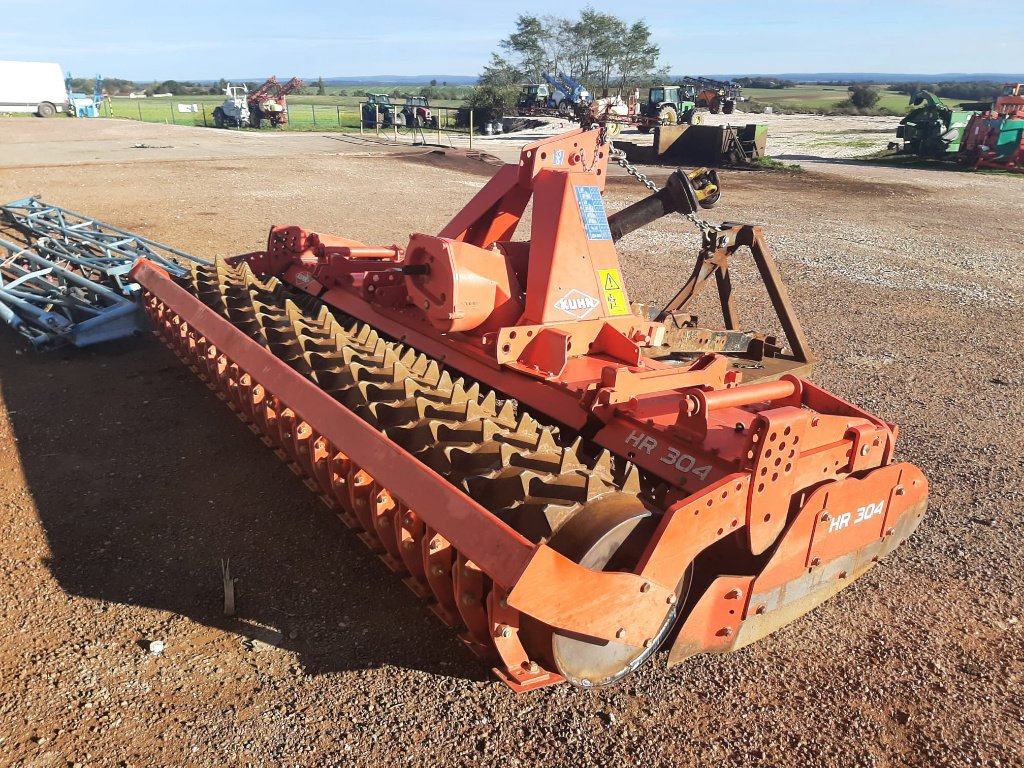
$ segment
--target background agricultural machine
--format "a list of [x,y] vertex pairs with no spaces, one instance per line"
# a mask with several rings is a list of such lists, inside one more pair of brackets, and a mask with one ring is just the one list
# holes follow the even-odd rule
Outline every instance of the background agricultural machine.
[[565,73],[560,72],[556,75],[544,73],[545,83],[523,84],[517,103],[517,113],[522,116],[544,114],[557,115],[565,117],[571,115],[579,108],[584,108],[593,101],[591,94],[584,86]]
[[965,130],[960,148],[960,161],[978,168],[988,168],[1024,172],[1024,84],[1006,84],[990,110],[972,116]]
[[391,127],[395,121],[395,108],[390,101],[390,97],[386,94],[368,94],[361,108],[363,127]]
[[901,152],[926,157],[941,157],[948,154],[955,155],[959,152],[961,140],[968,122],[976,112],[968,110],[955,110],[947,106],[936,96],[928,91],[922,91],[912,96],[910,104],[915,107],[901,120],[896,133],[897,138],[903,140],[902,147],[893,143],[892,148],[899,148]]
[[675,125],[681,123],[693,123],[696,112],[696,103],[687,97],[685,89],[674,85],[652,87],[649,91],[647,100],[640,103],[638,109],[638,129],[643,133],[649,133],[655,125]]
[[399,124],[412,127],[437,126],[437,117],[433,115],[427,98],[422,96],[407,96],[403,107],[397,116]]
[[280,127],[288,123],[287,105],[286,101],[287,95],[304,85],[301,79],[294,77],[283,85],[272,75],[268,80],[248,95],[249,120],[251,127],[260,128],[264,122],[268,123],[273,127]]
[[[612,150],[603,130],[578,130],[527,145],[518,162],[503,167],[437,236],[415,233],[406,246],[374,246],[289,226],[272,227],[266,250],[235,257],[177,279],[143,259],[131,271],[159,335],[418,594],[516,691],[566,680],[585,688],[613,683],[668,646],[671,664],[698,653],[735,651],[803,614],[856,579],[914,531],[926,508],[927,482],[913,465],[893,462],[897,428],[794,375],[812,361],[759,226],[711,225],[695,215],[721,194],[712,171],[674,172],[666,186],[609,217],[602,196]],[[698,224],[704,241],[691,277],[667,307],[653,311],[631,302],[614,243],[629,232],[674,212]],[[744,331],[734,301],[728,262],[749,251],[767,288],[787,340]],[[692,300],[713,279],[726,324],[720,332],[697,324]],[[534,202],[528,239],[513,239],[530,200]]]
[[68,93],[69,115],[73,117],[99,117],[104,98],[102,86],[103,80],[100,74],[96,76],[92,95],[73,91],[71,73],[69,72],[65,81]]
[[278,128],[288,122],[286,98],[288,94],[303,86],[303,82],[298,78],[293,78],[284,84],[280,83],[275,76],[271,76],[268,80],[250,93],[244,84],[236,86],[229,85],[225,88],[226,100],[212,112],[216,128],[233,127],[248,127],[261,128],[264,122]]
[[686,76],[679,83],[687,89],[687,96],[694,101],[697,108],[705,108],[714,114],[732,114],[736,104],[741,98],[742,87],[736,84],[726,81],[720,81],[708,78]]
[[34,348],[40,349],[71,345],[80,347],[129,336],[142,330],[142,316],[137,301],[139,286],[128,279],[128,273],[134,262],[143,257],[171,274],[182,276],[189,272],[179,261],[211,264],[183,252],[35,198],[22,199],[0,207],[0,243],[0,320],[25,337]]
[[213,115],[215,127],[219,128],[232,127],[249,127],[250,115],[248,100],[248,88],[244,84],[235,86],[228,84],[224,90],[226,97],[225,101],[213,111]]

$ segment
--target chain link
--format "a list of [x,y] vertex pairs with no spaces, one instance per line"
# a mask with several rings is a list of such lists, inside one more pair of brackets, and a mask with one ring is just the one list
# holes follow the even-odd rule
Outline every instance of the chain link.
[[[631,176],[651,192],[656,193],[661,189],[649,177],[638,170],[635,165],[629,163],[623,150],[616,149],[608,139],[609,151],[609,157],[613,160]],[[698,217],[695,212],[690,212],[684,216],[704,234],[719,230],[720,227]]]

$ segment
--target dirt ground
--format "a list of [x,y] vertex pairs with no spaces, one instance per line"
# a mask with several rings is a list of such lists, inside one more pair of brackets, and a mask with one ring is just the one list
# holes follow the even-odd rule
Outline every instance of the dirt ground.
[[[664,654],[615,687],[587,692],[563,685],[516,697],[461,645],[170,352],[150,337],[45,355],[26,352],[20,337],[0,327],[0,766],[424,765],[735,766],[1007,766],[1024,764],[1024,572],[1021,567],[1024,408],[1020,332],[1024,291],[1024,178],[836,163],[803,173],[723,172],[724,196],[709,218],[763,223],[819,361],[813,380],[900,426],[899,458],[919,464],[932,483],[929,515],[907,544],[833,600],[754,646],[732,655],[699,657],[666,671]],[[259,249],[271,223],[289,223],[381,244],[402,243],[411,231],[436,232],[486,180],[494,166],[317,135],[271,136],[96,121],[0,120],[0,202],[35,195],[208,258]],[[630,293],[636,299],[665,300],[690,270],[698,238],[678,217],[627,237],[619,244]],[[222,617],[220,561],[228,557],[238,582],[238,617]],[[622,179],[609,186],[610,210],[640,197],[642,188]],[[769,327],[758,290],[744,288],[750,327]],[[159,656],[142,647],[150,639],[167,644]]]

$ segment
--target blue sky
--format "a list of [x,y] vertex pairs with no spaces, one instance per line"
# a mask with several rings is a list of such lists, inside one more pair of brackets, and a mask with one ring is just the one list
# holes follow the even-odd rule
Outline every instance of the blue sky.
[[[476,75],[520,13],[575,15],[586,3],[527,2],[511,4],[489,0],[438,2],[396,0],[351,3],[269,2],[265,0],[110,2],[0,0],[0,59],[57,61],[78,76],[102,75],[140,80],[240,78],[276,74],[282,77],[443,74]],[[818,2],[705,2],[629,0],[612,3],[595,0],[588,5],[631,21],[645,18],[662,50],[662,60],[673,73],[884,72],[1021,72],[1024,68],[1018,26],[997,26],[1021,17],[1020,0],[915,2],[825,0]]]

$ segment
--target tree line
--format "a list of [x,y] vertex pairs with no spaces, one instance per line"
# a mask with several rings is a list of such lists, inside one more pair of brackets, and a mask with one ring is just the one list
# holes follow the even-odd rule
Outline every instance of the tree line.
[[911,82],[896,83],[890,84],[891,89],[910,97],[923,90],[927,90],[939,97],[969,101],[990,102],[1001,94],[1002,85],[989,82],[944,82],[932,83],[920,81]]

